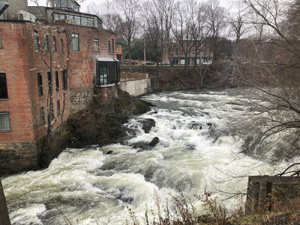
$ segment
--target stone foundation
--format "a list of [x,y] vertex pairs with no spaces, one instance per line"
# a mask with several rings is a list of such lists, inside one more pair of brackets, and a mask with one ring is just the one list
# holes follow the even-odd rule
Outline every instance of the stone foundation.
[[38,169],[39,167],[39,152],[38,150],[35,142],[14,142],[10,143],[0,143],[0,175],[16,173],[18,172]]
[[75,113],[79,111],[87,108],[91,103],[93,99],[93,89],[87,89],[83,90],[76,90],[70,91],[70,100],[71,102],[70,107],[70,111],[71,113]]

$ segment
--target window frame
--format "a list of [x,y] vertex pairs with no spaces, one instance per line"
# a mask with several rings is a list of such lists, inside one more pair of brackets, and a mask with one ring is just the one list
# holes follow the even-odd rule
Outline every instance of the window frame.
[[57,100],[57,117],[60,116],[60,100]]
[[54,36],[52,36],[53,46],[53,51],[56,52],[57,52],[56,39],[56,37]]
[[93,51],[95,52],[99,52],[99,51],[100,43],[99,45],[100,42],[98,38],[94,38],[93,41]]
[[112,53],[114,54],[115,53],[114,40],[113,38],[112,40]]
[[49,35],[44,35],[45,44],[44,49],[47,51],[49,51]]
[[2,41],[1,30],[0,31],[0,49],[3,49],[3,45]]
[[42,73],[37,73],[37,77],[38,87],[38,91],[39,97],[42,97],[43,95],[43,86]]
[[63,90],[67,90],[68,89],[67,78],[66,74],[66,70],[65,70],[61,72],[62,78],[62,86]]
[[61,54],[64,54],[64,43],[62,38],[60,39],[61,47]]
[[[72,51],[79,52],[80,50],[79,34],[77,33],[72,33]],[[76,46],[74,44],[74,40],[76,40],[77,38],[77,42]],[[76,47],[78,48],[74,48],[74,45]],[[75,37],[76,36],[78,37]]]
[[111,50],[110,41],[107,41],[108,53],[111,53]]
[[35,50],[39,50],[40,49],[39,46],[39,36],[38,31],[34,30],[34,46]]
[[0,125],[0,132],[10,132],[11,130],[10,114],[9,112],[0,112],[0,115],[7,115],[8,121],[8,128],[5,129],[5,128],[2,129]]
[[43,106],[41,107],[40,108],[40,121],[41,125],[44,125],[46,123],[45,116],[45,111]]
[[59,78],[58,71],[55,71],[55,75],[56,85],[56,91],[59,91]]
[[[6,73],[0,73],[0,82],[2,78],[1,78],[3,75],[3,79],[2,81],[4,85],[3,86],[2,88],[0,85],[0,95],[1,93],[0,98],[0,100],[5,100],[9,99],[8,94],[8,89],[7,82]],[[3,92],[3,96],[1,96],[2,95],[1,92]],[[1,81],[0,83],[1,85]],[[3,88],[3,91],[2,89]]]

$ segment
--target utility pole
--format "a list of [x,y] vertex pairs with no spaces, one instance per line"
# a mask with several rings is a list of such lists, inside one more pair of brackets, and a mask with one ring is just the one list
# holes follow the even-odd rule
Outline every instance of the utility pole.
[[143,26],[144,30],[144,66],[146,63],[146,44],[145,31],[145,25]]
[[8,209],[7,208],[5,196],[3,190],[3,188],[2,183],[0,178],[0,224],[3,225],[11,225],[8,213]]

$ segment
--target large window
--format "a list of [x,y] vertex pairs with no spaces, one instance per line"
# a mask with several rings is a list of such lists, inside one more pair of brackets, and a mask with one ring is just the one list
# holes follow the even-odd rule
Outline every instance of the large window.
[[72,50],[75,51],[79,51],[79,34],[73,33],[72,36]]
[[95,38],[93,42],[93,48],[94,52],[99,52],[99,39]]
[[120,71],[119,62],[117,61],[97,61],[96,73],[97,75],[96,80],[96,84],[99,85],[105,85],[112,84],[116,83],[120,81]]
[[57,100],[57,118],[60,114],[60,100]]
[[62,7],[68,7],[68,0],[53,0],[53,7],[59,7],[57,8]]
[[53,51],[56,52],[57,51],[56,42],[56,37],[55,36],[51,37],[53,38]]
[[7,112],[0,112],[0,132],[3,131],[10,131],[10,126],[9,113]]
[[60,39],[61,45],[61,54],[65,53],[64,52],[64,48],[63,39]]
[[49,50],[49,35],[44,35],[45,43],[45,50]]
[[39,39],[38,32],[36,31],[34,31],[34,47],[37,51],[39,48]]
[[52,91],[52,73],[50,72],[47,73],[48,81],[49,92]]
[[1,31],[0,34],[0,49],[3,48],[2,42]]
[[42,125],[45,124],[45,114],[44,107],[40,107],[40,121]]
[[43,88],[42,75],[43,74],[39,73],[37,75],[38,86],[38,90],[39,96],[43,96]]
[[115,52],[114,39],[112,39],[112,53],[114,53]]
[[8,98],[7,83],[6,78],[6,74],[4,73],[0,73],[0,99],[6,99]]
[[56,91],[59,91],[59,76],[57,71],[55,72],[56,84]]
[[107,42],[108,53],[111,53],[110,41]]
[[62,71],[62,82],[63,82],[62,86],[64,90],[67,90],[67,76],[66,71]]

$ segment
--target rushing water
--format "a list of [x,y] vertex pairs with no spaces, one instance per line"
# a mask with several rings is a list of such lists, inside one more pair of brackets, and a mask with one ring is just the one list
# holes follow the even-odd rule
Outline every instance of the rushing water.
[[[54,225],[65,224],[64,216],[70,220],[72,224],[124,224],[129,218],[128,207],[134,210],[138,217],[143,217],[146,208],[155,209],[155,196],[159,196],[162,202],[171,195],[176,197],[181,190],[185,196],[201,195],[206,190],[214,192],[222,199],[229,197],[226,193],[246,192],[248,175],[261,175],[275,173],[274,167],[261,160],[255,159],[240,153],[246,136],[251,134],[251,129],[241,123],[247,121],[253,124],[246,113],[254,110],[249,102],[241,93],[234,91],[212,92],[196,92],[174,92],[148,95],[143,99],[156,105],[152,111],[130,120],[126,126],[134,130],[135,135],[130,137],[124,145],[116,144],[103,147],[88,147],[84,149],[67,149],[44,170],[31,172],[5,178],[3,181],[12,223],[16,225],[26,224],[36,224]],[[143,142],[150,142],[155,136],[161,140],[158,145],[149,150],[142,151],[131,147],[134,143]],[[141,119],[153,119],[156,123],[149,133],[145,133],[142,129]],[[234,207],[235,202],[231,200],[224,203],[229,207]],[[109,151],[113,151],[113,154],[105,155]],[[278,170],[284,166],[277,166]],[[199,204],[199,211],[203,210]]]

